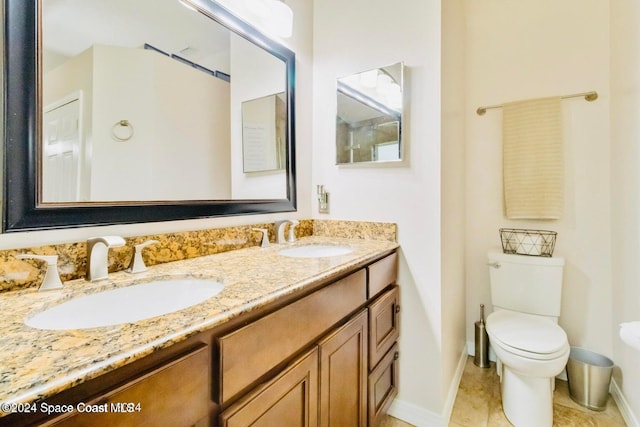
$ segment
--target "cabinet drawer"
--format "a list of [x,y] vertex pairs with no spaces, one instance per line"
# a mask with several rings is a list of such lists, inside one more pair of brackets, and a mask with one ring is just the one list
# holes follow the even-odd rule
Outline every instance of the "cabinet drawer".
[[209,363],[209,355],[208,346],[204,345],[167,363],[101,396],[81,403],[103,412],[73,412],[71,416],[59,418],[47,425],[64,426],[93,426],[97,425],[114,426],[166,425],[177,426],[192,426],[207,419],[209,411]]
[[369,307],[369,368],[373,369],[387,352],[399,337],[399,312],[400,308],[399,301],[399,286],[393,288],[382,295]]
[[397,393],[398,383],[398,357],[398,346],[396,343],[383,358],[376,368],[369,374],[369,426],[377,426],[388,409],[393,399]]
[[288,358],[308,345],[334,325],[366,302],[366,275],[364,270],[360,270],[244,327],[218,339],[219,351],[219,376],[220,380],[218,402],[223,404]]
[[367,267],[368,271],[368,297],[371,298],[378,294],[389,285],[395,283],[397,276],[397,254],[394,253],[374,263]]
[[223,412],[220,417],[220,427],[243,427],[247,426],[262,427],[280,426],[295,427],[317,427],[318,421],[318,350],[316,346],[315,348],[294,362],[274,379],[261,386]]

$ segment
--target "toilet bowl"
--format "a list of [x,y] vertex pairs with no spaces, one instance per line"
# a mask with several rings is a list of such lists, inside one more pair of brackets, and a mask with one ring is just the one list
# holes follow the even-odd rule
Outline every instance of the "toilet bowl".
[[534,315],[506,310],[498,310],[488,316],[486,326],[491,345],[499,361],[499,374],[501,378],[501,390],[503,410],[510,422],[517,427],[538,427],[553,426],[553,393],[555,376],[563,371],[569,356],[570,348],[565,331],[551,319]]
[[561,308],[562,280],[564,261],[562,257],[529,256],[489,251],[487,255],[491,289],[491,299],[494,311],[487,317],[486,327],[490,343],[498,359],[497,369],[501,379],[501,391],[503,411],[511,423],[518,427],[551,427],[553,423],[553,401],[554,377],[563,370],[569,356],[570,349],[566,334],[558,324]]

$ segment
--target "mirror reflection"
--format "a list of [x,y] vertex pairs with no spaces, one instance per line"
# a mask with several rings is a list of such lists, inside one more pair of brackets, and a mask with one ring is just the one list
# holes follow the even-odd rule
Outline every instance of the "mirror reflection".
[[402,159],[401,131],[402,127],[403,89],[403,63],[398,63],[393,65],[365,71],[338,79],[337,86],[336,149],[336,164],[350,164],[354,163],[398,161]]
[[[286,71],[285,62],[200,13],[185,7],[176,0],[42,0],[42,137],[40,152],[40,203],[208,200],[260,199],[283,199],[287,197],[287,185],[285,147],[287,138]],[[243,115],[249,104],[257,116],[273,115],[274,144],[263,151],[242,144],[246,126]],[[263,138],[266,126],[254,119],[254,138]],[[267,99],[267,95],[276,96],[273,105],[246,103],[250,100]],[[259,170],[276,170],[267,176],[248,174]]]
[[244,102],[242,106],[242,120],[243,164],[244,172],[264,172],[284,169],[286,162],[285,156],[286,114],[286,108],[284,92]]

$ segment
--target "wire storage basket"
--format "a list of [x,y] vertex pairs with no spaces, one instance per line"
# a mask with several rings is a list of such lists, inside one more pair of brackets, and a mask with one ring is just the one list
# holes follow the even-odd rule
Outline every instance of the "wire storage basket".
[[537,256],[551,257],[554,250],[557,232],[544,230],[515,229],[509,228],[500,228],[500,234],[503,252],[507,254],[515,254]]

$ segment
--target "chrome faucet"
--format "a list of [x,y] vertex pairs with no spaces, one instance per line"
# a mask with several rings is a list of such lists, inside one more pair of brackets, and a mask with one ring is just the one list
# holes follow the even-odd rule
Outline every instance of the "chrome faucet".
[[124,246],[125,242],[123,238],[118,236],[101,236],[87,239],[87,267],[86,280],[91,281],[95,281],[108,278],[108,249],[112,247],[117,247]]
[[57,267],[58,255],[46,255],[24,254],[19,254],[15,256],[18,259],[35,259],[47,262],[47,269],[42,282],[38,290],[39,292],[47,290],[58,289],[64,288],[61,281]]
[[[294,229],[300,222],[296,220],[284,220],[275,222],[276,234],[277,238],[276,239],[276,243],[279,244],[287,243],[291,243],[295,242],[295,238]],[[290,226],[288,239],[285,238],[285,227],[288,223]]]

